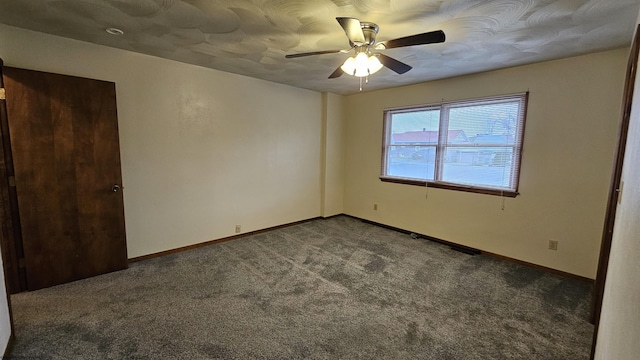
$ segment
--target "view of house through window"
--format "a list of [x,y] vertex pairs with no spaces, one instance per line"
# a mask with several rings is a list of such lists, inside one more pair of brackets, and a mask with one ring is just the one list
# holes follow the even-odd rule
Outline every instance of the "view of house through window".
[[384,153],[381,179],[397,182],[417,183],[426,182],[430,186],[457,188],[468,191],[485,190],[480,192],[505,194],[515,196],[517,190],[527,93],[501,97],[496,97],[385,111]]

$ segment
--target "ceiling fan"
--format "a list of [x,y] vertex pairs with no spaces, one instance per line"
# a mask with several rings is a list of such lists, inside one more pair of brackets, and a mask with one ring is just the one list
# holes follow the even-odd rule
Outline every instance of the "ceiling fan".
[[445,33],[441,30],[433,31],[376,43],[376,36],[380,28],[376,23],[364,22],[352,17],[337,17],[336,19],[344,30],[349,41],[350,48],[345,50],[327,50],[285,55],[285,58],[295,58],[307,56],[337,53],[348,53],[354,49],[355,55],[349,58],[329,76],[329,79],[340,77],[344,73],[359,77],[366,77],[378,71],[384,66],[399,74],[403,74],[413,68],[409,65],[376,51],[395,48],[435,43],[441,43],[445,41]]

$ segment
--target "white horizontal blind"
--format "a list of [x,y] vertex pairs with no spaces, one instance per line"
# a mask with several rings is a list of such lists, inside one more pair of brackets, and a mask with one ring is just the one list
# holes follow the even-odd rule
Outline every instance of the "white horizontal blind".
[[447,129],[449,133],[459,132],[460,136],[443,144],[444,152],[443,168],[440,180],[444,182],[496,189],[515,190],[517,186],[517,179],[521,147],[522,131],[524,122],[525,94],[507,98],[497,99],[485,99],[459,103],[443,105],[443,110],[448,113]]

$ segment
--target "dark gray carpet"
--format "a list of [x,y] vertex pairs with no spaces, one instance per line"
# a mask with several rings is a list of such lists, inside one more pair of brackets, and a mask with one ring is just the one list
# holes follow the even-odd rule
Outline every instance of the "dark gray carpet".
[[345,215],[324,220],[315,220],[298,225],[190,251],[135,263],[127,270],[42,290],[12,296],[17,338],[11,356],[21,359],[321,359],[588,359],[593,328],[587,321],[591,285],[485,256],[471,256],[451,250],[446,246],[362,222]]

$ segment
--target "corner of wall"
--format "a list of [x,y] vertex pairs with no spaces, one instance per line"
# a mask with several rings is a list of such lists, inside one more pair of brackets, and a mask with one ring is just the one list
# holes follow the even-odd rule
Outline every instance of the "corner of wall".
[[344,182],[344,178],[345,118],[343,108],[343,96],[330,93],[322,93],[322,133],[321,166],[321,216],[327,217],[343,213]]

